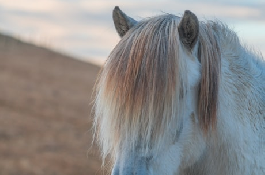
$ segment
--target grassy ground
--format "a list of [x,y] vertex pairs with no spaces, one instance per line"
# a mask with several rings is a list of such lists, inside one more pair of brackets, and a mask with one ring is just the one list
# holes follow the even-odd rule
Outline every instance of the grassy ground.
[[91,146],[92,137],[91,128],[91,100],[92,90],[99,68],[93,65],[79,61],[55,52],[29,44],[22,42],[8,36],[0,35],[0,175],[98,175],[102,174],[101,165],[96,146]]

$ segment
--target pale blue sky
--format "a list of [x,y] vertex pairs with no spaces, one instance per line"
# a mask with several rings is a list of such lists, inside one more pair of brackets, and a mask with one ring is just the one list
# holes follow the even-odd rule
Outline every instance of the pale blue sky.
[[112,10],[116,4],[126,13],[137,20],[163,13],[171,13],[181,16],[184,10],[188,9],[194,12],[199,18],[199,20],[212,19],[218,19],[227,24],[237,32],[243,42],[261,52],[265,55],[265,0],[214,0],[139,0],[74,0],[20,0],[12,1],[0,0],[0,30],[6,33],[21,37],[21,38],[52,47],[56,49],[73,55],[81,59],[99,61],[103,61],[120,39],[115,31],[112,21]]

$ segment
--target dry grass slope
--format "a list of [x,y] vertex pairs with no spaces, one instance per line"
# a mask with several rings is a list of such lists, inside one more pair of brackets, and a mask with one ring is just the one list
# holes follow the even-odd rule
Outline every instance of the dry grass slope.
[[99,68],[91,64],[72,59],[72,58],[47,49],[35,46],[18,40],[9,36],[0,35],[0,175],[101,175],[101,164],[95,145],[90,150],[92,135],[89,131],[91,128],[91,98],[92,90]]

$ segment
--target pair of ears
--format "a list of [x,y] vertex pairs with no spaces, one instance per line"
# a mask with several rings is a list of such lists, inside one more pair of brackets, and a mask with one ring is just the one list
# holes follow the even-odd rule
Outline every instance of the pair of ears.
[[[193,49],[193,48],[197,41],[199,32],[199,23],[197,18],[195,14],[188,10],[186,10],[183,16],[181,21],[178,26],[178,29],[179,37],[184,46],[189,50]],[[128,16],[116,6],[113,11],[113,19],[115,27],[115,28],[120,37],[123,37],[127,32],[129,30],[135,26],[138,22],[132,18]]]

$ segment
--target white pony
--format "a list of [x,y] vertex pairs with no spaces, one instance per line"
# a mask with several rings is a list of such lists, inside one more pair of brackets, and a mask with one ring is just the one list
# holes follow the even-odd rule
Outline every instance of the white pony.
[[103,160],[109,155],[113,163],[112,175],[260,175],[265,174],[265,64],[261,57],[242,46],[236,34],[225,25],[219,22],[211,21],[200,22],[194,14],[187,10],[182,18],[170,14],[166,14],[137,22],[115,7],[113,14],[115,27],[121,39],[109,56],[102,70],[98,80],[96,92],[94,126],[97,140],[101,148]]

